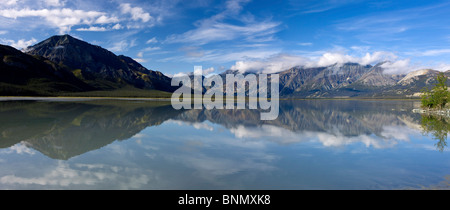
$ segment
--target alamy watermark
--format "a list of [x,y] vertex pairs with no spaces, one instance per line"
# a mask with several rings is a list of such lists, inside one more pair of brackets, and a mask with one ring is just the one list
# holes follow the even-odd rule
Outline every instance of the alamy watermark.
[[[226,109],[230,110],[237,109],[246,109],[248,104],[248,109],[260,109],[268,112],[261,112],[260,120],[274,120],[278,118],[279,112],[279,74],[245,74],[225,74],[226,85],[221,75],[214,75],[207,77],[203,76],[202,66],[195,66],[193,76],[186,75],[176,76],[172,78],[171,86],[182,86],[174,92],[171,99],[171,103],[174,109],[178,110],[183,109],[203,109],[203,107],[209,110],[216,109]],[[270,83],[270,90],[267,88]]]

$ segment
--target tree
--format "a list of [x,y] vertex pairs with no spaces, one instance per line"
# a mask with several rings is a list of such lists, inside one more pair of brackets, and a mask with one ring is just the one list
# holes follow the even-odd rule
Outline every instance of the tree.
[[423,95],[422,96],[422,107],[427,108],[438,108],[442,109],[446,106],[449,101],[450,97],[450,94],[448,90],[447,81],[447,77],[443,74],[445,73],[439,73],[436,79],[437,82],[431,91],[427,88],[426,88],[422,91]]
[[423,134],[425,135],[430,134],[432,135],[434,139],[438,140],[438,141],[435,145],[439,151],[443,152],[444,150],[447,146],[447,136],[450,131],[450,124],[448,119],[442,116],[424,115],[422,117],[421,126],[423,130]]

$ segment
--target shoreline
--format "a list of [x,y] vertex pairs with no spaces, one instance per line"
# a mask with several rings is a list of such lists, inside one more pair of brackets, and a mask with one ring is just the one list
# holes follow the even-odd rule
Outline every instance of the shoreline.
[[[96,100],[115,100],[134,101],[132,100],[139,101],[171,101],[171,98],[157,98],[135,97],[101,97],[79,96],[0,96],[0,101],[31,101],[35,100],[48,101],[73,101]],[[417,98],[361,98],[280,98],[279,101],[302,100],[380,100],[387,101],[392,100],[413,101],[417,101],[421,99]]]
[[450,117],[450,109],[435,109],[437,110],[429,109],[425,109],[419,108],[417,109],[413,109],[412,112],[414,113],[423,114],[434,115],[438,115],[443,116]]
[[96,100],[114,100],[133,101],[133,100],[140,101],[170,101],[170,98],[141,98],[113,97],[68,97],[64,96],[58,97],[51,96],[53,97],[33,96],[0,96],[0,102],[3,101],[37,101],[35,100],[42,101],[69,101],[67,102],[74,101],[84,101],[89,100],[87,101]]

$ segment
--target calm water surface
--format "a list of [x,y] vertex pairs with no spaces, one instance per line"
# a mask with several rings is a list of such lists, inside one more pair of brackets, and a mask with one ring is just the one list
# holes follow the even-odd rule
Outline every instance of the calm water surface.
[[163,102],[124,101],[0,101],[0,189],[231,189],[269,190],[275,189],[449,189],[450,171],[450,156],[446,143],[450,125],[445,118],[422,116],[411,111],[420,104],[413,101],[368,101],[309,100],[305,101],[281,101],[279,118],[274,121],[259,121],[260,113],[254,110],[195,110],[179,111],[173,110],[170,104]]

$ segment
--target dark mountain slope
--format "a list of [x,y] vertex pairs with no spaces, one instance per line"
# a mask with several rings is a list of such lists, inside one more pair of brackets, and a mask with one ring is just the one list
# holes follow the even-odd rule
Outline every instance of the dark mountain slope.
[[63,66],[64,65],[73,70],[75,75],[87,83],[101,90],[112,90],[122,88],[130,85],[137,88],[149,90],[153,89],[165,91],[172,91],[173,89],[170,85],[170,78],[159,72],[152,71],[147,69],[129,57],[123,56],[118,56],[111,52],[101,47],[93,45],[68,35],[54,36],[27,49],[28,54],[41,56]]
[[94,90],[94,88],[85,83],[73,75],[73,73],[66,67],[57,64],[38,56],[31,56],[13,48],[8,46],[0,45],[0,94],[6,96],[15,96],[26,95],[30,96],[39,95],[50,95],[61,92],[77,92]]

